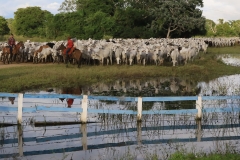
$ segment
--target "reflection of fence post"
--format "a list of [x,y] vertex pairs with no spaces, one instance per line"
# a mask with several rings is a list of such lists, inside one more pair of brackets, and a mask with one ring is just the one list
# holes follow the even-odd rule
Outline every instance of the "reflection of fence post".
[[142,97],[138,97],[138,101],[137,108],[138,112],[137,113],[137,121],[141,121],[142,115]]
[[18,125],[18,144],[19,152],[19,156],[23,156],[23,139],[22,135],[23,135],[22,125]]
[[82,138],[82,142],[83,150],[87,150],[87,124],[81,124],[81,128]]
[[22,114],[23,100],[23,95],[24,94],[20,93],[18,95],[18,114],[17,121],[18,119],[18,124],[22,124]]
[[88,100],[88,96],[87,95],[83,95],[82,103],[82,107],[81,122],[83,123],[87,123],[87,114]]
[[137,135],[138,145],[141,145],[142,143],[142,137],[141,124],[142,124],[139,120],[137,123]]
[[197,138],[197,142],[201,142],[201,120],[196,120],[197,126],[196,136]]
[[196,116],[196,120],[201,120],[202,118],[202,97],[200,96],[198,96],[198,99],[196,101],[196,108],[198,111],[197,115]]

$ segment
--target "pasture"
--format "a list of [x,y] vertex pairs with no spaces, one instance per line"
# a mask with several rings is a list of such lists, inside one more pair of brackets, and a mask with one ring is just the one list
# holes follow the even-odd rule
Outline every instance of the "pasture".
[[32,64],[31,62],[23,63],[4,64],[0,61],[0,84],[1,92],[20,92],[25,90],[38,89],[44,89],[54,87],[60,88],[82,86],[96,83],[97,82],[112,82],[119,79],[144,79],[158,77],[180,77],[192,79],[196,81],[207,81],[216,78],[220,76],[238,74],[240,73],[239,67],[224,64],[218,57],[225,54],[234,55],[240,55],[240,45],[229,47],[209,47],[206,54],[201,52],[194,61],[186,64],[173,67],[170,62],[160,66],[150,65],[142,66],[144,65],[119,65],[115,64],[111,65],[83,65],[79,68],[74,65],[69,65],[68,69],[63,63],[58,64],[56,63],[46,63]]

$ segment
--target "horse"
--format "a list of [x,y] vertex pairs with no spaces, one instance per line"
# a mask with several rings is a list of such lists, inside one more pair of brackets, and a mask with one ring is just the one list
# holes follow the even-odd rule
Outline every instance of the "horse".
[[25,47],[23,41],[19,41],[21,42],[18,42],[13,50],[12,54],[13,52],[13,57],[15,61],[16,58],[16,62],[20,62],[21,60],[24,56],[24,50],[23,50]]
[[24,43],[21,41],[17,43],[12,49],[12,55],[10,52],[10,46],[7,46],[3,47],[2,53],[3,59],[3,63],[5,64],[7,60],[8,65],[10,61],[12,64],[13,59],[14,61],[16,57],[18,62],[19,62],[21,58],[21,56],[20,52],[24,47]]
[[72,59],[73,59],[77,62],[78,66],[78,68],[80,67],[82,58],[82,52],[78,49],[77,49],[74,47],[72,47],[72,48],[68,54],[68,56],[66,56],[66,48],[62,43],[57,49],[57,50],[61,50],[64,61],[67,65],[69,58]]

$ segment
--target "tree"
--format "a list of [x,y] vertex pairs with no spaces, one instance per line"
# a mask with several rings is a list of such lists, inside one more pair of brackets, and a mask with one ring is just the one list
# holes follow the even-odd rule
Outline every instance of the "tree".
[[63,4],[61,4],[59,9],[58,10],[58,11],[65,12],[73,12],[77,11],[77,0],[63,0],[65,1],[61,3]]
[[234,31],[236,36],[239,36],[240,38],[240,20],[233,20],[235,21],[231,21],[229,22],[231,27]]
[[10,30],[7,23],[7,21],[4,17],[0,16],[0,35],[10,34],[9,33]]
[[102,39],[104,36],[105,35],[111,36],[113,31],[114,25],[115,27],[115,23],[114,18],[105,13],[100,11],[98,11],[94,14],[90,14],[85,20],[85,23],[84,30],[87,36],[87,37],[84,38]]
[[205,27],[207,31],[206,36],[212,37],[210,36],[216,36],[217,32],[217,27],[216,29],[217,26],[213,20],[207,19],[206,20]]
[[202,11],[198,8],[196,7],[200,7],[204,6],[202,0],[169,0],[167,1],[160,1],[154,6],[156,7],[151,8],[150,11],[154,18],[151,25],[152,25],[151,28],[156,31],[164,29],[165,31],[166,29],[166,36],[168,39],[171,35],[173,31],[179,34],[186,32],[190,32],[198,27],[199,29],[204,28],[205,20],[205,19],[202,15]]
[[13,13],[15,14],[14,17],[15,22],[14,24],[16,32],[19,35],[30,36],[28,37],[36,36],[40,36],[38,37],[44,36],[45,38],[46,34],[46,30],[45,25],[47,16],[52,14],[49,11],[43,10],[42,11],[40,7],[29,7],[25,8],[20,8],[15,12]]

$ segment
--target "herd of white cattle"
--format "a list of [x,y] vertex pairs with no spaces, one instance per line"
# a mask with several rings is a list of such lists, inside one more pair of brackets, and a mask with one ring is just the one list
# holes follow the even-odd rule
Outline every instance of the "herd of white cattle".
[[[136,64],[143,65],[163,65],[165,61],[171,61],[173,66],[184,64],[194,60],[198,56],[200,52],[207,53],[208,47],[220,47],[233,46],[239,42],[239,37],[233,37],[231,38],[183,38],[171,39],[161,38],[139,39],[122,39],[98,40],[89,39],[87,40],[82,40],[74,39],[74,47],[82,51],[82,64],[93,64],[93,62],[98,62],[103,65],[115,64],[136,65]],[[49,62],[53,63],[58,62],[65,62],[62,58],[62,52],[58,49],[61,44],[66,45],[67,41],[52,41],[51,43],[43,42],[32,42],[28,39],[24,44],[24,48],[20,48],[19,54],[23,55],[23,61],[28,62],[32,61],[44,63]],[[2,57],[2,47],[7,46],[7,42],[0,42],[0,57]],[[46,46],[46,44],[53,44],[44,48],[40,46]]]

